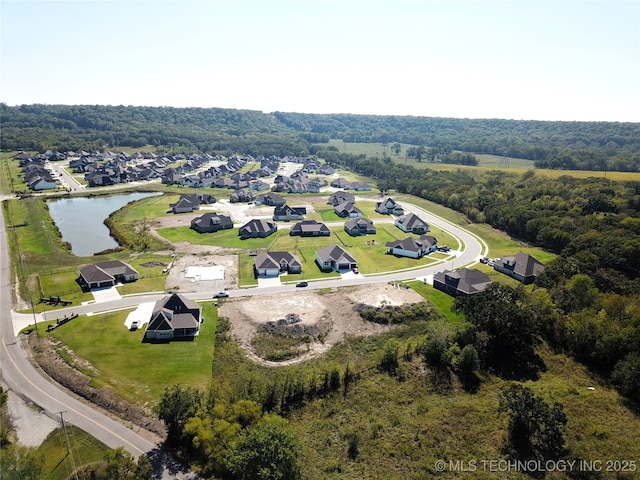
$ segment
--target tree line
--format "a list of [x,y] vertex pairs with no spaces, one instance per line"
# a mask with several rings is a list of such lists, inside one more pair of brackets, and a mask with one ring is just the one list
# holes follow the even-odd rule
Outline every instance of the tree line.
[[552,345],[566,351],[615,384],[621,393],[636,402],[640,397],[640,266],[640,181],[617,182],[604,178],[579,179],[565,175],[555,179],[536,175],[533,170],[522,173],[507,173],[500,171],[437,171],[397,165],[390,158],[374,159],[348,154],[336,154],[331,161],[361,174],[375,178],[381,191],[392,189],[438,203],[463,213],[473,222],[486,222],[518,239],[554,252],[558,255],[538,278],[531,299],[541,316],[541,332]]
[[317,145],[325,145],[331,139],[340,139],[346,142],[383,143],[403,143],[418,147],[429,147],[435,156],[441,150],[463,152],[461,158],[451,154],[442,157],[450,163],[467,163],[473,154],[489,154],[534,160],[537,168],[634,171],[640,171],[640,124],[628,122],[561,122],[488,119],[463,119],[428,117],[337,114],[309,114],[276,112],[269,114],[257,111],[214,108],[185,108],[84,105],[32,105],[10,106],[0,103],[0,121],[3,133],[0,146],[3,151],[22,150],[42,151],[51,150],[79,150],[116,149],[120,147],[138,148],[150,145],[162,150],[241,153],[253,155],[306,155]]
[[42,152],[48,150],[109,150],[124,147],[138,148],[149,145],[157,147],[160,151],[191,152],[241,152],[252,155],[289,155],[307,151],[307,142],[269,115],[257,111],[211,108],[186,108],[79,105],[26,105],[11,107],[0,103],[0,119],[3,133],[0,146],[3,151],[30,150]]

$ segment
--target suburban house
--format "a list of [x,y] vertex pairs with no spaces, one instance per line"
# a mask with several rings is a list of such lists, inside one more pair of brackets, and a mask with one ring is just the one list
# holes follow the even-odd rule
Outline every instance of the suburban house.
[[375,211],[382,214],[400,216],[404,214],[403,208],[391,198],[389,197],[382,201],[376,203]]
[[123,283],[132,282],[138,280],[138,272],[128,264],[117,259],[116,261],[101,262],[83,267],[80,271],[80,275],[78,281],[83,289],[91,289],[108,287],[116,285],[118,283]]
[[405,232],[419,234],[423,234],[429,232],[430,228],[428,224],[421,219],[416,215],[411,212],[396,219],[394,225],[400,229]]
[[32,190],[37,191],[52,189],[57,188],[58,184],[50,175],[46,176],[36,176],[27,182]]
[[248,222],[244,225],[239,228],[239,234],[243,239],[248,238],[264,238],[276,232],[277,228],[277,224],[263,219],[253,219]]
[[394,255],[408,257],[417,259],[437,250],[437,240],[434,236],[423,235],[418,238],[408,237],[402,240],[397,240],[385,243],[388,249],[387,253]]
[[260,194],[255,198],[255,205],[280,206],[286,204],[286,200],[281,196],[275,193],[271,192],[270,193]]
[[357,261],[345,250],[337,244],[332,244],[316,252],[316,262],[322,271],[337,271],[350,270],[358,267]]
[[333,179],[331,183],[331,187],[345,189],[345,188],[349,188],[351,186],[351,182],[342,177],[338,177],[338,178]]
[[373,225],[373,221],[362,217],[358,218],[354,218],[344,223],[344,230],[351,236],[363,236],[369,234],[376,234],[376,229]]
[[344,202],[334,207],[334,212],[339,216],[344,218],[348,217],[349,218],[355,218],[362,217],[362,211],[355,207],[354,203],[350,202]]
[[525,284],[533,283],[538,275],[544,271],[545,267],[542,263],[537,260],[532,256],[522,251],[513,256],[504,257],[494,263],[494,269],[510,276]]
[[215,213],[207,213],[203,215],[195,218],[191,222],[191,229],[193,229],[200,233],[210,233],[233,228],[233,223],[230,217],[226,215],[222,215]]
[[303,220],[306,213],[306,207],[291,207],[286,204],[280,206],[276,206],[274,209],[273,221],[280,221]]
[[364,182],[353,182],[346,188],[352,189],[356,191],[371,191],[372,189],[370,185]]
[[316,170],[316,174],[328,175],[332,175],[336,172],[335,171],[330,165],[325,164],[321,166]]
[[433,287],[455,297],[459,296],[463,296],[467,297],[474,294],[482,292],[491,282],[490,278],[484,273],[479,270],[463,268],[455,271],[447,271],[436,273],[433,278]]
[[199,334],[200,325],[202,321],[202,307],[195,302],[190,300],[179,294],[172,294],[164,297],[155,304],[153,311],[144,336],[148,340],[157,340],[192,339]]
[[330,230],[325,224],[318,222],[314,220],[302,220],[304,221],[294,224],[290,230],[290,236],[314,237],[321,236],[330,236]]
[[276,277],[283,273],[301,273],[302,269],[302,264],[297,256],[288,252],[267,252],[259,255],[255,258],[254,265],[254,272],[257,277]]
[[334,206],[347,202],[355,202],[355,196],[351,193],[343,191],[338,191],[330,195],[327,203]]
[[182,194],[177,202],[169,205],[173,213],[190,213],[195,210],[199,210],[201,204],[208,204],[215,203],[216,199],[212,195],[204,194]]
[[[246,202],[250,202],[255,199],[255,195],[250,191],[246,191],[242,189],[239,189],[232,193],[229,200],[231,203]],[[248,183],[247,186],[248,188]]]

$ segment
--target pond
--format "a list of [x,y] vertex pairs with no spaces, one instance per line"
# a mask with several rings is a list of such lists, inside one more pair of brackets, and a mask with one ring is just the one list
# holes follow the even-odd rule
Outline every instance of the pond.
[[71,244],[72,252],[78,256],[89,256],[102,251],[119,247],[118,243],[110,235],[109,229],[104,224],[104,220],[113,212],[126,205],[127,203],[158,194],[137,192],[135,193],[93,197],[75,197],[51,200],[47,202],[51,216],[62,236],[62,240]]

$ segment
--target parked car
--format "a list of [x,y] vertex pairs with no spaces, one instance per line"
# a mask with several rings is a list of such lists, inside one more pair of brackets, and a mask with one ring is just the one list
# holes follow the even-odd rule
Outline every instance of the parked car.
[[437,250],[441,252],[448,252],[452,249],[447,245],[437,246]]
[[225,291],[221,291],[216,293],[213,295],[213,298],[225,298],[229,297],[229,294]]
[[306,281],[301,281],[296,284],[296,287],[306,287],[308,286],[308,282]]
[[353,269],[352,267],[352,270],[354,274],[358,274],[359,272],[359,271],[358,267],[354,267]]
[[481,257],[480,259],[480,263],[487,264],[489,261],[490,260],[486,257]]
[[139,326],[139,322],[138,321],[134,321],[131,323],[130,330],[133,331],[137,330]]

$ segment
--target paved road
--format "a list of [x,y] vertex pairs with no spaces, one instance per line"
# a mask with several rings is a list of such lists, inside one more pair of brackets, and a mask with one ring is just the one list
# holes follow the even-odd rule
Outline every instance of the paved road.
[[47,162],[46,165],[56,174],[60,181],[63,187],[67,189],[70,192],[74,192],[84,190],[84,185],[80,184],[67,170],[69,164],[68,160],[64,162]]
[[65,421],[82,429],[112,448],[123,446],[135,456],[145,454],[149,456],[154,466],[155,478],[166,479],[185,478],[199,478],[174,462],[157,445],[120,423],[63,391],[56,385],[43,377],[30,363],[20,341],[14,332],[10,307],[12,303],[12,289],[6,228],[2,209],[0,209],[0,365],[3,380],[10,389],[25,400],[29,400],[39,406],[51,416],[59,416],[60,412],[64,412]]
[[[309,281],[308,289],[316,289],[370,284],[394,281],[402,281],[414,279],[427,280],[435,273],[477,263],[480,257],[487,254],[488,248],[485,242],[480,238],[458,226],[415,205],[400,201],[401,206],[408,212],[412,212],[418,215],[432,227],[432,235],[436,236],[439,229],[445,230],[458,240],[459,246],[452,245],[453,250],[448,257],[437,264],[420,268],[386,273],[365,275],[348,273],[335,279],[316,281]],[[145,294],[141,295],[129,295],[118,300],[64,308],[57,308],[38,317],[44,321],[54,320],[75,313],[79,314],[96,313],[133,307],[146,302],[154,302],[162,298],[163,294]],[[297,290],[294,284],[234,290],[228,290],[230,298],[237,297],[274,294],[286,292],[292,292]],[[193,300],[205,300],[213,298],[214,291],[202,291],[182,294]],[[363,197],[357,200],[372,201],[376,200]],[[22,327],[27,318],[23,317]]]
[[[155,463],[158,478],[198,478],[174,463],[154,444],[130,429],[60,390],[52,383],[41,376],[28,361],[16,334],[26,321],[30,321],[29,316],[13,314],[17,321],[14,329],[11,310],[6,307],[11,305],[11,280],[6,230],[2,212],[0,212],[0,309],[0,357],[4,382],[17,394],[32,401],[51,414],[57,414],[64,410],[67,422],[81,428],[111,447],[123,446],[135,455],[147,454]],[[465,266],[477,262],[480,256],[488,252],[487,246],[480,238],[440,217],[412,204],[401,202],[405,211],[415,213],[432,226],[432,234],[436,235],[438,229],[446,230],[458,240],[460,246],[450,254],[449,258],[437,264],[422,268],[375,275],[358,275],[349,273],[338,279],[309,282],[309,289],[347,286],[406,280],[418,278],[424,281],[439,271]],[[133,307],[145,302],[152,302],[161,298],[162,294],[130,295],[117,300],[59,309],[37,316],[41,321],[53,319],[74,313],[83,314]],[[230,297],[273,294],[296,290],[295,285],[279,285],[229,291]],[[196,292],[184,294],[189,298],[195,300],[211,299],[214,292]],[[360,200],[373,200],[364,197]]]

